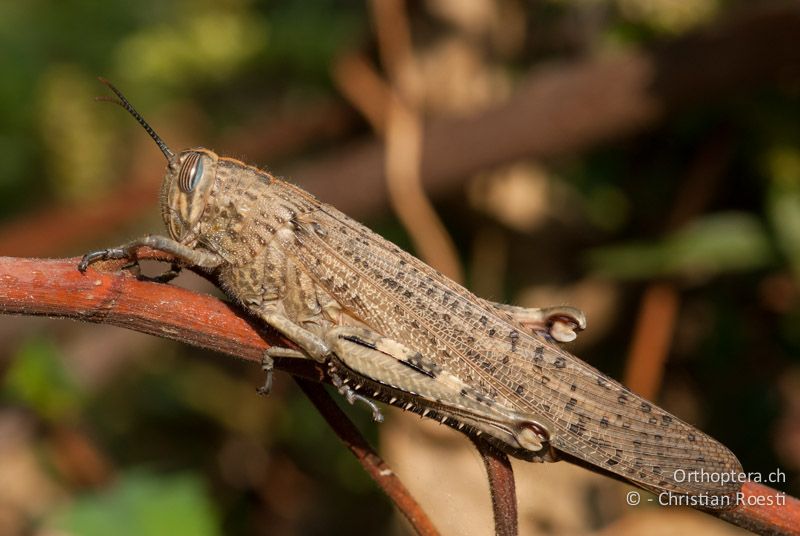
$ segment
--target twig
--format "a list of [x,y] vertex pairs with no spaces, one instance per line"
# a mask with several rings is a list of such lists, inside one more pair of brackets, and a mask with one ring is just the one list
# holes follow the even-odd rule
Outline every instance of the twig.
[[378,41],[378,49],[381,61],[395,92],[398,92],[400,97],[406,100],[409,96],[404,78],[407,71],[414,64],[414,58],[409,19],[405,0],[372,0],[370,3]]
[[[800,62],[800,48],[795,43],[800,30],[800,6],[795,2],[772,2],[738,10],[737,14],[703,30],[650,51],[624,52],[595,59],[584,59],[541,66],[521,81],[513,94],[506,102],[474,116],[431,121],[424,131],[421,176],[426,190],[432,198],[459,187],[471,174],[521,158],[549,158],[581,152],[590,147],[644,130],[684,109],[792,79]],[[331,156],[281,171],[352,217],[383,211],[388,206],[383,144],[378,140],[338,150]]]
[[420,178],[420,152],[422,141],[422,131],[417,114],[410,109],[395,96],[390,101],[386,137],[386,176],[390,200],[394,211],[400,219],[410,236],[420,257],[426,262],[456,282],[463,283],[464,278],[456,247],[423,187]]
[[339,100],[325,99],[302,103],[302,114],[295,109],[288,109],[277,114],[271,106],[263,106],[253,111],[249,120],[221,137],[214,145],[219,154],[236,156],[249,163],[269,166],[276,160],[280,160],[300,154],[310,146],[333,142],[349,133],[357,123],[357,115]]
[[48,431],[47,439],[52,453],[52,463],[63,478],[72,486],[79,489],[87,489],[99,488],[107,484],[113,479],[115,468],[103,451],[91,436],[83,430],[81,426],[59,422],[51,422]]
[[391,90],[386,83],[370,65],[367,60],[362,54],[354,52],[343,55],[333,64],[332,76],[338,90],[367,121],[374,132],[381,134],[385,132],[386,124],[386,112],[391,96]]
[[[656,399],[662,382],[664,369],[670,349],[680,306],[681,296],[675,283],[670,281],[654,281],[648,285],[643,294],[626,366],[625,385],[648,399]],[[732,149],[730,131],[726,126],[713,134],[711,138],[702,146],[690,165],[670,213],[665,231],[673,231],[701,213],[711,200],[729,162]]]
[[344,413],[321,385],[301,378],[296,378],[296,382],[339,437],[358,460],[373,479],[393,500],[396,505],[421,536],[434,536],[439,534],[429,519],[396,475],[370,446],[357,430],[352,422]]
[[422,129],[418,115],[399,99],[397,90],[388,86],[364,58],[356,54],[349,54],[336,63],[333,75],[339,89],[364,116],[375,131],[385,139],[385,177],[390,204],[411,238],[419,256],[429,264],[456,281],[463,282],[463,274],[455,246],[423,187],[420,177],[420,153],[422,142]]
[[481,455],[487,472],[491,494],[496,536],[518,536],[518,510],[513,469],[507,456],[479,438],[471,438],[474,444]]
[[648,285],[642,296],[637,320],[633,333],[624,378],[624,384],[642,396],[651,400],[656,398],[662,382],[664,368],[670,349],[680,298],[674,284],[666,282],[655,282]]
[[[104,271],[98,262],[83,275],[77,269],[78,258],[54,260],[0,257],[0,313],[11,314],[38,315],[114,325],[216,351],[223,354],[258,362],[270,344],[293,345],[274,332],[268,331],[231,305],[211,296],[194,293],[178,287],[137,280],[129,271]],[[381,486],[419,534],[428,535],[436,534],[430,521],[399,480],[394,476],[389,486],[385,477],[386,465],[373,451],[363,456],[367,442],[352,424],[345,426],[338,417],[331,425],[349,446],[365,469]],[[276,359],[275,367],[307,380],[330,382],[323,368],[310,361],[294,359]],[[168,259],[162,253],[142,251],[139,258]],[[104,267],[120,268],[124,261],[108,261]],[[322,412],[327,420],[329,412]]]
[[409,235],[420,257],[429,264],[457,282],[463,282],[463,272],[454,243],[434,208],[421,182],[421,152],[423,144],[423,130],[418,112],[410,104],[408,88],[404,87],[404,74],[414,62],[405,2],[401,0],[378,0],[372,2],[373,19],[376,25],[380,56],[392,84],[385,83],[363,58],[356,54],[347,55],[334,65],[334,78],[342,93],[367,119],[377,134],[383,137],[385,150],[384,171],[389,202]]
[[761,484],[747,482],[742,486],[740,503],[734,509],[711,513],[716,516],[735,525],[759,534],[780,535],[795,535],[800,534],[800,500],[789,495],[784,496],[785,504],[776,504],[772,503],[778,496],[778,491]]
[[[270,343],[289,344],[274,333],[264,330],[255,322],[244,317],[240,310],[216,298],[168,285],[139,281],[127,271],[107,272],[93,268],[81,275],[75,268],[79,259],[31,259],[0,257],[0,313],[11,314],[39,315],[115,325],[213,350],[228,355],[258,362]],[[792,534],[800,524],[800,500],[787,496],[785,506],[751,505],[740,504],[728,511],[711,513],[738,526],[781,534]],[[323,369],[309,361],[294,359],[276,360],[276,367],[297,376],[315,381],[327,381]],[[743,497],[775,497],[779,492],[765,486],[748,483],[742,489]],[[108,262],[105,267],[120,266],[120,262]],[[147,258],[164,258],[157,254],[148,254]],[[367,456],[364,461],[371,464],[372,457]]]

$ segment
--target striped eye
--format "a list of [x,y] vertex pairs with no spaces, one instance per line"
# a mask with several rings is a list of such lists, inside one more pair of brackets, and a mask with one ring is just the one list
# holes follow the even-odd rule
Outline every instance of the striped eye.
[[182,165],[178,177],[178,183],[181,190],[186,193],[189,193],[193,191],[203,174],[203,161],[200,153],[190,153]]

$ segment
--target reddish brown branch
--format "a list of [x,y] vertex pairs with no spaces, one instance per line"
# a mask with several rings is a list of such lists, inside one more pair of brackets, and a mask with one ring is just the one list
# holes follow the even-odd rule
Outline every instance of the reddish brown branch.
[[[217,351],[221,353],[258,362],[270,342],[289,344],[273,333],[262,331],[233,306],[213,297],[194,293],[174,286],[139,281],[127,271],[108,272],[91,268],[83,275],[76,270],[78,258],[53,260],[0,257],[0,313],[10,314],[39,315],[115,325]],[[713,514],[734,524],[751,530],[780,534],[796,534],[800,523],[800,500],[787,496],[783,505],[770,505],[768,500],[779,495],[777,491],[759,484],[747,483],[742,490],[742,497],[747,500],[730,510]],[[410,496],[404,491],[392,499],[421,534],[431,534],[428,530],[432,526],[415,504],[409,507]],[[324,380],[324,372],[313,363],[295,359],[275,362],[277,368],[314,381]],[[370,474],[379,473],[386,468],[375,455],[363,451],[364,439],[346,430],[347,441]],[[120,262],[109,262],[108,266],[120,267]],[[754,497],[765,497],[760,505]]]
[[513,469],[507,456],[480,439],[472,439],[482,457],[487,473],[491,494],[496,536],[518,536],[518,509]]
[[[268,345],[267,340],[278,341],[277,335],[257,331],[255,325],[236,312],[232,306],[211,296],[199,294],[177,287],[140,281],[127,271],[107,271],[90,269],[83,275],[76,269],[78,258],[53,260],[0,257],[0,311],[7,314],[39,315],[115,325],[258,362]],[[113,262],[108,265],[119,267],[125,263]]]
[[439,534],[433,525],[396,475],[371,447],[364,438],[360,435],[352,422],[344,413],[321,385],[301,378],[296,378],[297,383],[336,433],[345,443],[350,450],[361,463],[376,483],[391,497],[402,513],[415,528],[420,535],[428,535],[433,536]]
[[[0,313],[47,316],[114,325],[212,350],[236,357],[258,362],[270,343],[293,346],[275,333],[263,330],[231,305],[211,296],[194,293],[178,287],[137,280],[128,270],[107,271],[90,268],[84,275],[77,271],[78,258],[53,260],[0,257]],[[336,432],[348,446],[365,469],[375,480],[421,535],[437,534],[429,519],[404,486],[340,410],[323,401],[327,394],[306,380],[297,380]],[[324,373],[315,363],[290,359],[276,361],[276,367],[297,376],[317,381],[328,380]],[[145,251],[140,257],[164,259],[163,255]],[[106,262],[107,267],[122,267],[123,261]]]
[[[735,525],[759,534],[782,535],[795,535],[800,534],[800,500],[787,495],[783,495],[783,503],[778,499],[781,495],[776,490],[761,484],[747,482],[742,486],[739,504],[734,509],[713,513],[718,517]],[[780,502],[775,504],[776,499]]]

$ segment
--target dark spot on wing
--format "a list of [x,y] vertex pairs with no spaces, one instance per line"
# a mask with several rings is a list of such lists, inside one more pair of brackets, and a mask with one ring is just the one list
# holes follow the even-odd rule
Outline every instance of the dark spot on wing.
[[478,402],[483,403],[489,406],[495,405],[494,404],[494,400],[491,398],[479,392],[475,392],[475,397]]
[[515,353],[517,345],[518,344],[519,334],[516,330],[512,330],[509,334],[509,336],[511,343],[511,351]]
[[570,423],[569,427],[569,431],[574,434],[580,436],[584,433],[586,429],[584,425],[580,423]]

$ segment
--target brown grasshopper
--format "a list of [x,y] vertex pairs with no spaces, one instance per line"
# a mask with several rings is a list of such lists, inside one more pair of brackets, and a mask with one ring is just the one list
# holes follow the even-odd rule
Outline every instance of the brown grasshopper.
[[87,253],[78,266],[82,272],[97,259],[135,259],[137,250],[145,246],[171,254],[186,264],[214,272],[227,295],[297,345],[299,349],[271,347],[263,358],[267,377],[263,392],[269,392],[274,357],[312,359],[325,365],[334,384],[350,403],[359,400],[371,406],[376,421],[383,417],[372,399],[399,406],[484,439],[510,455],[530,461],[553,461],[564,457],[595,466],[654,492],[666,491],[695,496],[732,497],[741,485],[731,478],[686,478],[686,474],[727,475],[742,472],[737,458],[719,442],[634,393],[560,347],[586,325],[582,312],[568,307],[528,309],[494,303],[481,299],[408,253],[307,192],[257,168],[199,147],[174,154],[113,85],[101,79],[120,98],[114,101],[129,111],[153,138],[169,162],[161,189],[161,211],[170,236],[150,235],[118,247]]

